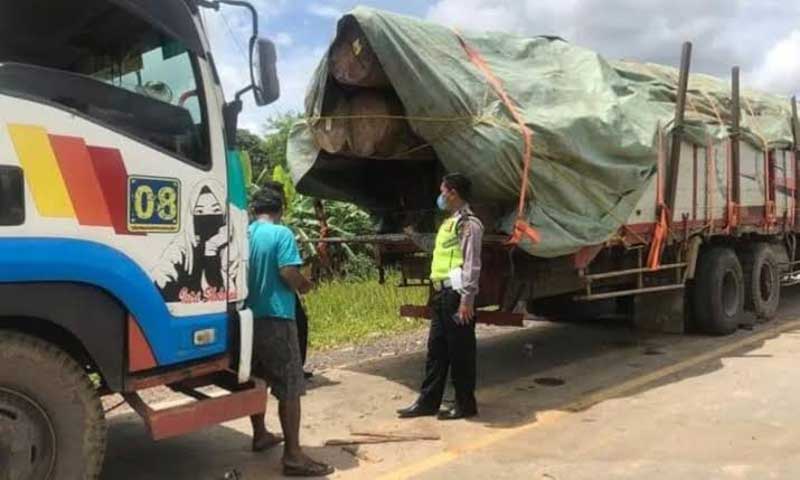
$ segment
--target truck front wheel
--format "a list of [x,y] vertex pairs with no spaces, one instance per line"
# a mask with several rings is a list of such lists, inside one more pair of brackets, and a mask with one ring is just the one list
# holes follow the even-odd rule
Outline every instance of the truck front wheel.
[[72,480],[95,479],[99,477],[105,450],[106,427],[99,397],[84,370],[68,355],[49,343],[23,334],[0,331],[0,477],[23,480]]
[[726,335],[735,332],[740,324],[744,303],[744,282],[742,268],[736,255],[731,249],[722,247],[714,247],[701,253],[696,271],[693,300],[695,322],[703,333],[718,335]]

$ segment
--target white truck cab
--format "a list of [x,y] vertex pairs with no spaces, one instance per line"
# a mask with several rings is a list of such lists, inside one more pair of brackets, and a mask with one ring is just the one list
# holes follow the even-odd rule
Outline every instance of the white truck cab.
[[[256,11],[246,2],[185,0],[0,0],[0,478],[27,479],[96,478],[102,462],[104,431],[99,399],[102,394],[122,393],[146,421],[154,438],[167,437],[264,410],[264,384],[249,381],[252,317],[243,307],[247,292],[247,201],[242,160],[235,150],[236,119],[245,94],[253,93],[259,106],[278,98],[274,45],[257,37]],[[250,41],[252,81],[226,103],[200,15],[200,8],[218,9],[221,3],[242,6],[253,12],[254,28]],[[186,390],[205,383],[226,384],[233,392],[228,401],[198,402],[194,413],[156,412],[141,402],[136,392],[159,384]]]

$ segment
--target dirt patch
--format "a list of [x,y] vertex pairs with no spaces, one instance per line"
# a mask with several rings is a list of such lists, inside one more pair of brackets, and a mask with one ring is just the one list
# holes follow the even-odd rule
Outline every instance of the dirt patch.
[[[353,365],[380,358],[393,357],[424,351],[427,346],[428,328],[424,327],[415,331],[391,336],[371,338],[360,344],[319,351],[311,351],[305,369],[314,372],[322,372],[329,369]],[[145,403],[150,404],[170,402],[187,398],[183,395],[176,393],[165,387],[158,387],[139,392]],[[131,412],[130,408],[122,402],[122,397],[118,395],[110,395],[102,399],[103,406],[110,416]],[[518,329],[515,327],[501,327],[485,325],[477,325],[476,330],[478,338],[487,338]],[[316,379],[311,378],[312,385]]]
[[[391,336],[372,338],[361,344],[345,346],[327,350],[311,352],[307,364],[306,370],[318,371],[352,365],[379,358],[391,357],[413,353],[426,350],[427,346],[428,328],[426,326],[415,331]],[[488,338],[511,331],[518,330],[518,327],[501,327],[489,325],[477,325],[476,334],[479,339]]]

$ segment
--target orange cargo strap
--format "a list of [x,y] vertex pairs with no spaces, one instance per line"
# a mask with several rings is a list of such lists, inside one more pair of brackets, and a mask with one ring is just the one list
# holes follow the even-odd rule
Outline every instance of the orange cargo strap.
[[455,31],[455,35],[470,60],[484,75],[492,88],[509,111],[521,132],[524,144],[523,151],[523,171],[517,213],[513,231],[507,242],[508,245],[515,246],[525,237],[529,238],[532,242],[537,243],[541,240],[539,232],[525,220],[525,206],[529,185],[529,176],[533,145],[532,132],[527,126],[514,103],[505,90],[500,79],[496,77],[487,63],[480,54],[468,44],[459,32]]
[[664,243],[668,230],[667,207],[664,200],[664,176],[663,174],[665,167],[664,144],[663,131],[659,126],[658,133],[657,180],[656,178],[657,188],[657,200],[658,219],[655,225],[651,246],[648,256],[647,265],[649,269],[654,270],[660,267]]

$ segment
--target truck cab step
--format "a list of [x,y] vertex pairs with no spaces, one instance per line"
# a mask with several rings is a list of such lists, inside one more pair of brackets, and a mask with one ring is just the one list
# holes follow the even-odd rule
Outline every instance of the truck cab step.
[[[195,400],[175,406],[170,406],[158,409],[147,404],[136,391],[122,394],[126,401],[142,418],[152,438],[158,440],[179,436],[243,417],[264,413],[266,408],[267,394],[266,384],[261,380],[254,378],[242,385],[236,381],[237,373],[229,371],[219,372],[204,377],[194,378],[184,384],[180,383],[170,385],[171,389]],[[197,390],[209,386],[224,388],[225,394],[218,396]]]

